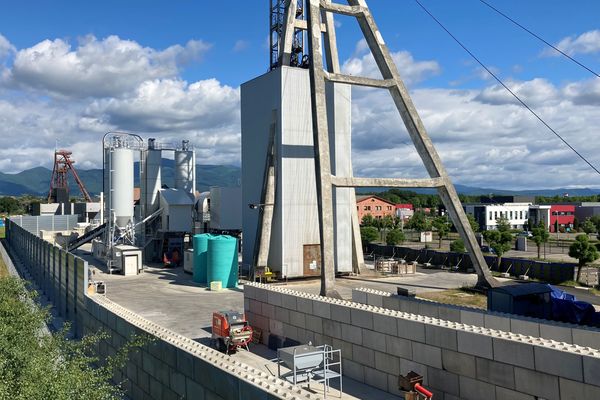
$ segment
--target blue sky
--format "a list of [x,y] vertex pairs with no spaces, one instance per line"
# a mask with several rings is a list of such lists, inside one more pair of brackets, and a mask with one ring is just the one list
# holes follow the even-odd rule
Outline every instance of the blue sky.
[[[7,173],[50,162],[52,145],[57,140],[87,155],[81,164],[85,167],[98,167],[97,138],[107,129],[125,129],[173,139],[191,138],[205,163],[239,164],[239,85],[268,70],[268,0],[244,2],[105,0],[101,1],[5,1],[0,18],[0,120],[6,121],[0,128],[5,143],[0,152],[0,170]],[[443,159],[455,180],[464,184],[503,188],[600,186],[600,179],[527,113],[518,107],[414,1],[370,0],[369,5]],[[448,28],[595,164],[600,164],[600,145],[594,140],[600,119],[600,80],[562,57],[550,56],[545,46],[476,0],[451,1],[421,0]],[[589,0],[560,1],[556,0],[488,1],[549,41],[560,46],[596,71],[600,70],[600,2]],[[407,176],[423,172],[414,166],[419,160],[404,147],[398,156],[397,146],[407,139],[396,112],[378,92],[354,91],[353,122],[356,175]],[[359,44],[361,35],[354,18],[336,16],[339,53],[347,72],[373,74],[373,64]],[[371,137],[378,137],[383,145],[373,146]],[[513,179],[517,170],[522,178]]]
[[[216,77],[225,84],[236,85],[264,72],[267,68],[268,54],[265,45],[268,35],[268,0],[244,2],[182,1],[103,0],[99,1],[11,1],[0,15],[1,32],[18,48],[28,47],[48,38],[63,38],[73,40],[91,33],[99,38],[114,35],[157,49],[199,38],[214,46],[203,63],[189,66],[181,73],[185,79],[194,80]],[[422,0],[424,4],[457,36],[487,64],[499,69],[502,76],[523,79],[543,76],[555,82],[587,77],[589,73],[561,58],[541,58],[536,56],[545,49],[544,45],[506,21],[477,0],[447,1]],[[372,0],[368,2],[391,51],[408,50],[417,59],[435,59],[440,63],[443,73],[423,84],[435,87],[462,80],[460,87],[476,86],[481,83],[472,80],[473,61],[412,1]],[[597,28],[600,2],[589,0],[562,1],[558,0],[496,1],[491,3],[552,43],[566,36],[575,35]],[[351,17],[336,17],[342,23],[338,28],[340,55],[343,60],[350,57],[361,34]],[[598,65],[598,56],[580,56],[582,61]],[[239,40],[245,44],[239,52],[233,50]]]

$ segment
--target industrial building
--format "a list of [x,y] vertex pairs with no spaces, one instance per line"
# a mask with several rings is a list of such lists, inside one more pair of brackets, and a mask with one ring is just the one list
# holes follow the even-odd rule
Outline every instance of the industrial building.
[[[268,259],[268,267],[281,274],[284,268],[287,277],[317,276],[321,274],[321,260],[313,140],[311,117],[309,70],[283,66],[241,85],[242,155],[242,229],[244,233],[243,262],[245,266],[254,265],[260,222],[260,210],[245,205],[266,206],[262,202],[263,185],[260,179],[264,176],[271,131],[274,135],[276,175],[276,195],[273,208],[273,218]],[[350,134],[351,91],[349,85],[329,84],[327,88],[328,116],[331,137],[332,165],[337,173],[350,175],[351,167]],[[337,272],[352,272],[352,210],[355,206],[354,189],[338,187],[335,191],[335,263]]]

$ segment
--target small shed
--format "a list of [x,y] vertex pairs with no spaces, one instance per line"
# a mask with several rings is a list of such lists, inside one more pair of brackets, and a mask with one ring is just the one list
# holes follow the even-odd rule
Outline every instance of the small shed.
[[163,210],[162,215],[162,231],[167,232],[192,232],[193,222],[193,212],[194,200],[192,195],[182,190],[169,188],[160,190],[160,206]]
[[513,284],[490,289],[488,291],[487,303],[489,311],[501,312],[540,318],[551,319],[552,315],[551,288],[548,284],[534,283],[524,283],[522,284]]

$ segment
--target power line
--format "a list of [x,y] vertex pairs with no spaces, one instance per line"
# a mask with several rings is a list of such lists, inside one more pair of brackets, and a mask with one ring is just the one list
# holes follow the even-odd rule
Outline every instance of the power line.
[[600,78],[600,75],[593,70],[564,52],[544,39],[501,11],[490,4],[484,0],[478,0],[482,3],[494,11],[514,24],[536,38],[562,55],[594,75]]
[[593,169],[596,173],[600,175],[600,171],[570,144],[555,130],[515,93],[495,74],[481,61],[457,38],[418,0],[414,0],[439,26],[458,44],[483,68],[501,85],[523,106],[529,111],[549,130],[574,152],[580,158]]

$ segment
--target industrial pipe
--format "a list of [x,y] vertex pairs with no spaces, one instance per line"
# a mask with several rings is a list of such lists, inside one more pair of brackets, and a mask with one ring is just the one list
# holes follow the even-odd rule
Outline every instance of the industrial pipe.
[[427,398],[425,399],[430,399],[433,397],[433,393],[432,393],[418,383],[417,382],[414,386],[414,390]]

